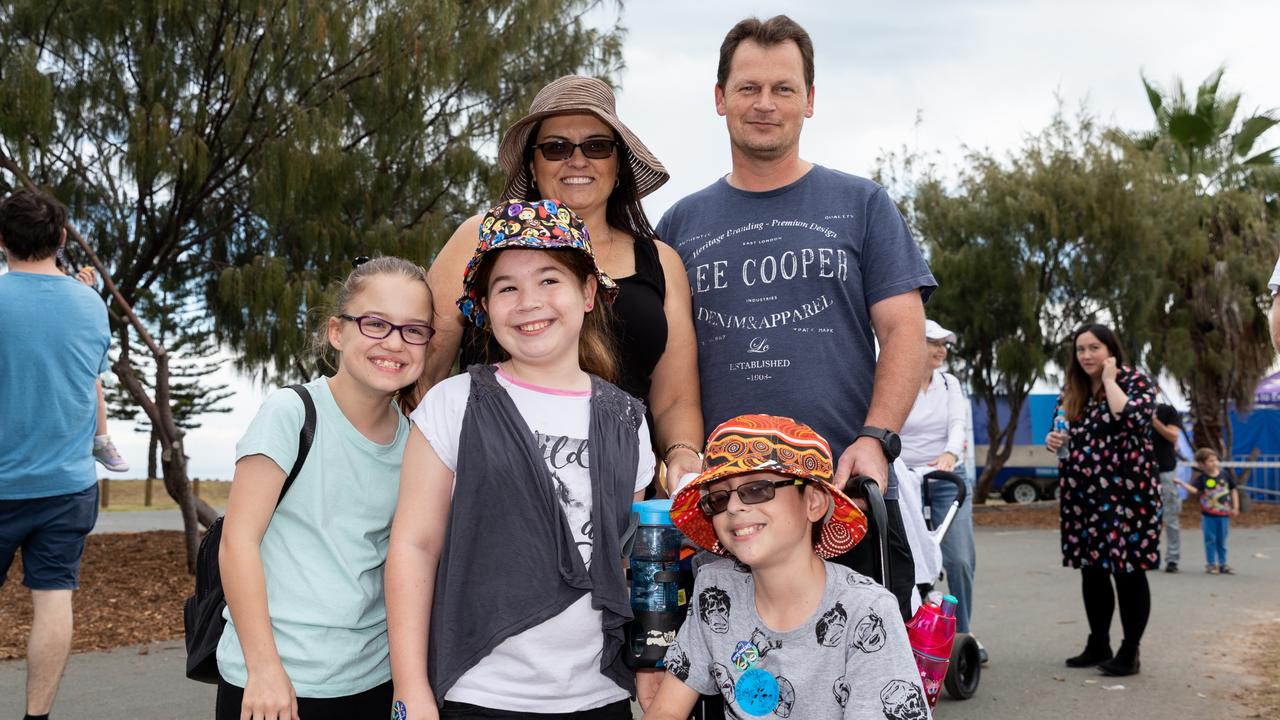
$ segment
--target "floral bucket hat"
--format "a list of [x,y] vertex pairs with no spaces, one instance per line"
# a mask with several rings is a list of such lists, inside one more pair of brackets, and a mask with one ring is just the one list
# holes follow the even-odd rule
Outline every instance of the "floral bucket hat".
[[476,274],[486,255],[494,251],[516,248],[552,250],[569,249],[584,253],[591,261],[595,275],[608,300],[612,300],[618,292],[617,285],[596,263],[587,231],[580,218],[568,207],[553,199],[531,200],[505,200],[492,208],[485,214],[479,229],[479,241],[474,254],[465,269],[463,279],[464,293],[456,302],[463,315],[480,328],[485,328],[488,321],[475,286]]
[[672,502],[671,515],[674,524],[697,546],[724,557],[731,554],[721,546],[708,515],[699,507],[699,500],[711,483],[738,475],[763,471],[807,480],[827,493],[831,501],[822,524],[820,539],[814,548],[819,557],[830,558],[843,554],[855,546],[867,533],[866,517],[847,496],[831,482],[833,467],[831,448],[825,439],[808,426],[790,418],[759,414],[737,416],[723,423],[713,431],[706,444],[702,472],[679,491]]

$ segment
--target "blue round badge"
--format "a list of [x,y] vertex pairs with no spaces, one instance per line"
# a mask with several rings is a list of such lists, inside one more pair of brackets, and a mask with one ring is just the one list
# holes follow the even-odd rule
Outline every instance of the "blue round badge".
[[769,672],[760,668],[753,668],[741,674],[734,689],[738,706],[746,713],[753,716],[763,716],[773,712],[779,703],[779,685],[777,679]]

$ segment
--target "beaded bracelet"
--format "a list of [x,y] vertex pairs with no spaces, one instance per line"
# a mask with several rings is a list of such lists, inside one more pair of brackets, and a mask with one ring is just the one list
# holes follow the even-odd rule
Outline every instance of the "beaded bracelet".
[[671,453],[675,450],[683,448],[689,450],[700,457],[702,456],[698,449],[689,443],[681,442],[676,442],[667,447],[663,455],[664,461],[668,459]]

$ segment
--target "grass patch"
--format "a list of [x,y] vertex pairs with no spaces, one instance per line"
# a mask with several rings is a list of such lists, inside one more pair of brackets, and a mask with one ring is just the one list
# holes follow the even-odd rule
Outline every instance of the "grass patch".
[[[105,511],[132,511],[172,509],[178,507],[168,494],[161,479],[152,480],[152,503],[149,507],[145,503],[145,489],[146,481],[134,479],[124,480],[105,478],[99,481],[100,497],[105,497],[108,501]],[[225,508],[232,483],[224,481],[201,480],[197,483],[193,482],[192,487],[200,498],[217,508]]]

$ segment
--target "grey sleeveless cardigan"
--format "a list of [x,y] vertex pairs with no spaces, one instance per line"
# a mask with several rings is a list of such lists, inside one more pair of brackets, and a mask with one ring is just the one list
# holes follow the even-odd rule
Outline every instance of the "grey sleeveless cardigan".
[[[601,673],[633,694],[635,677],[623,661],[624,624],[633,617],[623,573],[621,542],[627,528],[639,457],[638,430],[645,413],[643,403],[593,375],[588,446],[592,504],[593,542],[589,570],[580,556],[535,437],[505,390],[497,383],[492,365],[474,365],[468,368],[471,384],[460,436],[455,486],[442,554],[437,570],[429,638],[429,680],[439,703],[461,676],[506,639],[556,616],[589,591],[593,609],[601,610],[604,641]],[[530,657],[531,664],[548,660]]]

